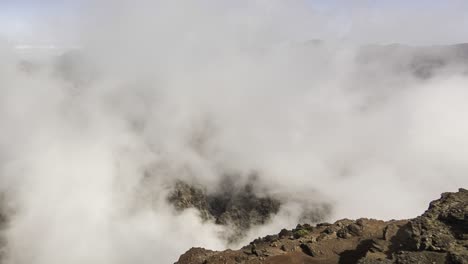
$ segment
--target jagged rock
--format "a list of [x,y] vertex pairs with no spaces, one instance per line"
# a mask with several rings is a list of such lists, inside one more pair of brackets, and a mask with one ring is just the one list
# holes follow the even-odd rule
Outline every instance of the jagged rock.
[[192,248],[179,258],[179,262],[184,263],[207,263],[206,259],[216,254],[216,252],[208,250],[206,250],[202,248]]
[[[285,198],[272,195],[265,191],[261,186],[265,186],[260,181],[256,173],[249,174],[246,181],[239,181],[239,174],[234,174],[221,175],[221,180],[215,187],[211,186],[210,191],[202,185],[195,183],[189,183],[179,180],[174,182],[172,189],[167,198],[168,202],[173,205],[177,211],[182,211],[186,209],[193,208],[198,210],[200,216],[203,221],[212,221],[216,224],[226,226],[228,230],[221,236],[229,243],[236,242],[245,236],[252,227],[262,225],[268,222],[272,216],[278,213],[281,207],[281,203]],[[295,198],[294,202],[304,203],[299,219],[304,225],[303,230],[287,236],[295,236],[299,237],[311,227],[308,223],[316,223],[321,221],[331,213],[331,205],[323,202],[318,202],[308,203],[299,199]]]
[[[227,182],[222,182],[218,192],[212,193],[208,193],[203,187],[199,186],[190,185],[179,180],[175,185],[174,190],[169,194],[168,201],[179,211],[190,208],[194,208],[198,210],[202,219],[206,221],[213,220],[216,224],[230,226],[232,227],[233,233],[227,238],[229,242],[235,241],[243,236],[252,226],[265,224],[269,220],[272,215],[278,213],[281,204],[278,199],[268,196],[263,197],[256,194],[252,182],[238,188],[233,188],[234,184]],[[229,181],[228,177],[225,181]]]
[[423,250],[443,252],[447,252],[453,255],[459,256],[468,262],[467,241],[462,239],[468,232],[468,191],[464,189],[460,189],[458,193],[446,193],[442,194],[442,198],[431,203],[429,209],[421,216],[410,222],[410,226],[411,230],[413,246],[418,250]]
[[351,224],[347,226],[347,229],[350,234],[354,236],[360,236],[362,233],[362,227],[360,225],[356,224]]
[[209,207],[207,199],[206,194],[202,189],[192,186],[181,181],[178,181],[175,185],[174,189],[168,198],[169,202],[179,211],[190,208],[196,208],[200,213],[201,218],[204,220],[208,220],[210,217]]
[[[468,243],[467,238],[468,230],[468,190],[461,189],[455,193],[444,193],[440,199],[432,202],[429,208],[423,215],[411,220],[394,220],[385,222],[371,219],[359,219],[355,221],[344,219],[331,224],[326,223],[315,226],[299,225],[293,230],[283,229],[278,235],[254,240],[256,254],[246,254],[242,250],[217,252],[192,250],[181,256],[177,264],[200,263],[244,263],[248,264],[259,263],[297,263],[312,264],[316,263],[361,264],[408,264],[419,263],[448,264],[468,264]],[[200,258],[191,257],[188,262],[186,254],[190,255],[199,254]],[[274,237],[275,247],[271,242]]]
[[425,251],[423,252],[402,252],[397,255],[396,259],[396,263],[401,264],[411,263],[414,264],[438,263],[447,263],[446,261],[447,257],[447,253],[443,252],[435,252]]
[[279,238],[291,237],[293,234],[293,232],[289,230],[285,229],[282,229],[279,233],[279,235],[278,233]]
[[313,257],[317,256],[317,254],[310,244],[301,243],[300,247],[304,253],[308,255]]

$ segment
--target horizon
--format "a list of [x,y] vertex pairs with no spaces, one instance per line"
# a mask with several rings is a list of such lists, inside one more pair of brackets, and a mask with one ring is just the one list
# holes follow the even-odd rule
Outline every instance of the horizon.
[[[293,3],[301,7],[301,20],[293,22],[298,30],[302,31],[306,30],[307,26],[300,25],[301,21],[309,26],[319,22],[327,26],[323,28],[314,27],[315,33],[300,32],[290,38],[296,41],[307,41],[307,39],[328,39],[334,41],[346,40],[358,44],[383,44],[398,43],[410,45],[444,45],[468,42],[468,19],[465,15],[463,10],[468,10],[468,2],[459,0],[441,1],[413,1],[409,2],[401,1],[350,1],[300,0]],[[0,2],[0,36],[11,42],[28,43],[68,43],[79,44],[83,29],[82,20],[89,17],[98,4],[100,8],[112,9],[127,1],[114,2],[81,0],[75,1],[62,1],[48,0],[44,1],[24,0],[17,1],[7,0]],[[255,0],[250,3],[246,1],[231,5],[229,1],[224,1],[221,8],[230,12],[241,11],[255,5]],[[281,18],[291,10],[275,11],[270,14]],[[422,31],[429,31],[433,33],[431,38],[418,38]],[[275,5],[283,1],[272,1],[270,6]],[[200,1],[208,4],[209,0]],[[444,29],[449,27],[450,31]]]

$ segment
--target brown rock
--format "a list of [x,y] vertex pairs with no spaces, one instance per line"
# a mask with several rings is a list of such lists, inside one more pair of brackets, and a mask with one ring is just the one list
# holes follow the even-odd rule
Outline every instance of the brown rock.
[[[432,202],[428,210],[421,216],[411,220],[390,221],[386,222],[372,219],[361,219],[354,221],[346,219],[330,224],[320,224],[315,227],[299,225],[292,231],[284,229],[276,236],[271,236],[255,240],[251,247],[236,251],[215,252],[201,249],[192,249],[180,257],[178,264],[189,264],[208,263],[212,264],[231,263],[260,264],[299,263],[303,264],[328,263],[388,264],[392,263],[399,264],[427,263],[436,264],[468,264],[468,243],[466,239],[468,232],[468,191],[461,189],[456,193],[446,193],[438,200]],[[249,248],[248,254],[243,253]]]

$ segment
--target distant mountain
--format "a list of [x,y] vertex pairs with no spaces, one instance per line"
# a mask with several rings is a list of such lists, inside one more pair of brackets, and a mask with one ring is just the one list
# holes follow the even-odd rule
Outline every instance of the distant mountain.
[[437,73],[443,73],[444,70],[457,70],[468,75],[468,44],[462,44],[442,46],[411,46],[396,44],[390,45],[367,45],[359,48],[356,59],[359,64],[365,66],[379,68],[392,71],[396,73],[410,73],[419,78],[424,79],[430,78]]

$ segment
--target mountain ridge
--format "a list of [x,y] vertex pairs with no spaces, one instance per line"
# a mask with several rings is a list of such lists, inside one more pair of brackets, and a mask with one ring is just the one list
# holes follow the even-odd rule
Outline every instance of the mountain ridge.
[[355,220],[343,219],[332,224],[324,223],[313,226],[306,224],[299,224],[295,229],[289,230],[283,229],[277,234],[259,238],[238,250],[213,251],[200,248],[193,248],[183,254],[175,264],[193,264],[244,263],[248,264],[259,263],[277,264],[282,263],[295,263],[312,264],[316,263],[361,264],[387,264],[394,263],[405,264],[409,263],[462,264],[468,263],[468,190],[461,188],[456,192],[442,194],[440,199],[431,202],[428,209],[422,215],[412,219],[383,221],[363,218]]

